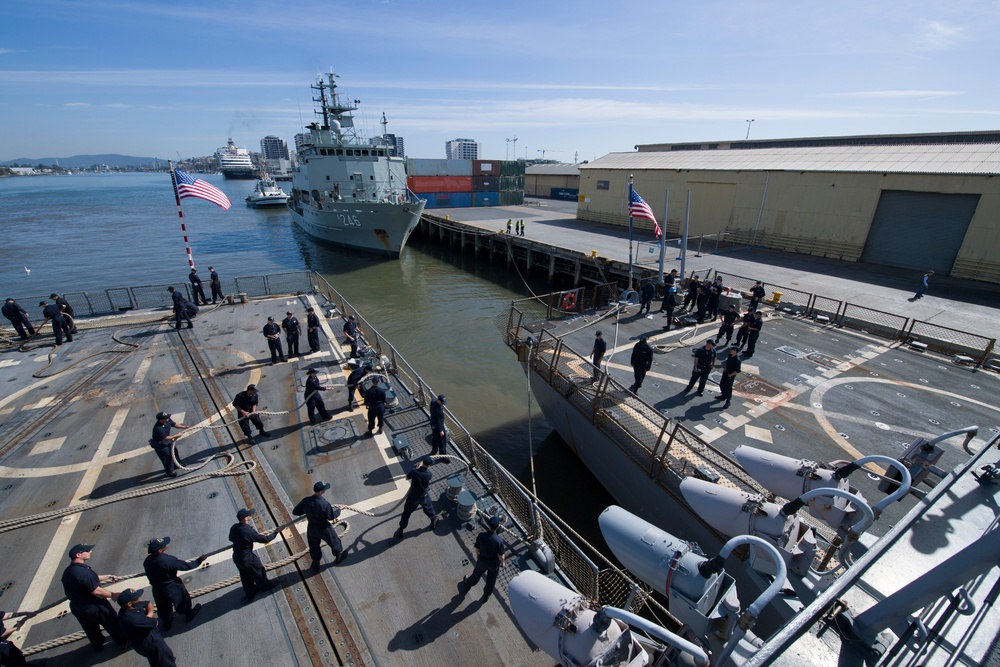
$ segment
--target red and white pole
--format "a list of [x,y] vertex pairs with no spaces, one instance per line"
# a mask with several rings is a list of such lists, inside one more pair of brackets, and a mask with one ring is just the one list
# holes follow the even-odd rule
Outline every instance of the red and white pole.
[[194,269],[194,264],[186,229],[181,203],[177,187],[172,160],[168,160],[168,164],[179,218],[189,263],[189,268]]

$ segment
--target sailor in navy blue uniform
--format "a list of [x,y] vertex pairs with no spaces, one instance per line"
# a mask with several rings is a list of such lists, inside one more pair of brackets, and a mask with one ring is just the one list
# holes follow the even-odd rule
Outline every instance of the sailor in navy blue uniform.
[[730,343],[733,335],[734,325],[739,316],[734,305],[730,305],[727,310],[723,312],[719,315],[719,319],[722,321],[716,338],[714,343],[718,344],[724,334],[726,337],[726,345]]
[[66,318],[71,328],[74,335],[78,333],[75,321],[75,311],[65,298],[56,293],[52,293],[50,297],[60,309]]
[[191,317],[197,314],[198,310],[196,305],[186,300],[181,292],[177,291],[172,285],[167,289],[171,294],[175,319],[176,330],[182,329],[181,324],[182,320],[187,322],[187,328],[193,328]]
[[598,379],[600,371],[600,365],[607,348],[607,342],[603,339],[601,331],[595,331],[595,338],[592,350],[592,363],[594,367],[593,378],[593,382]]
[[1,310],[4,317],[9,320],[14,328],[17,332],[21,340],[27,340],[28,336],[35,336],[35,330],[32,325],[25,309],[12,298],[7,298]]
[[300,356],[299,347],[299,340],[301,332],[301,328],[299,322],[291,311],[286,311],[286,317],[281,323],[281,327],[284,331],[288,348],[288,357]]
[[188,623],[200,612],[201,604],[192,606],[191,598],[183,582],[176,574],[180,571],[189,571],[199,566],[208,557],[203,555],[193,560],[185,561],[165,552],[170,542],[170,536],[150,540],[147,544],[148,555],[144,561],[143,565],[146,576],[150,584],[158,615],[162,623],[163,630],[168,632],[171,628],[174,611],[185,615]]
[[377,421],[378,428],[378,432],[382,432],[385,408],[386,394],[379,377],[374,377],[372,386],[365,392],[364,401],[367,407],[368,429],[367,435],[372,435]]
[[261,436],[268,437],[269,433],[265,430],[261,417],[257,412],[259,397],[254,384],[249,384],[245,391],[238,393],[234,398],[232,404],[237,410],[239,416],[238,422],[243,433],[251,446],[256,444],[251,432],[250,426],[251,422],[258,430]]
[[749,328],[751,324],[753,324],[755,317],[755,309],[751,306],[748,311],[744,313],[740,321],[741,325],[736,334],[735,347],[738,349],[745,345],[749,334]]
[[488,601],[493,592],[499,571],[504,565],[507,546],[497,533],[501,523],[499,516],[492,516],[487,520],[488,530],[478,534],[475,544],[477,555],[475,566],[472,575],[464,577],[462,583],[462,591],[463,597],[477,584],[485,572],[486,578],[484,591],[480,601],[484,603]]
[[349,375],[347,379],[347,409],[353,409],[354,405],[354,396],[356,391],[363,400],[365,393],[358,388],[363,379],[372,369],[371,364],[365,364],[353,370]]
[[93,545],[76,544],[70,549],[69,556],[72,562],[63,572],[61,579],[65,595],[69,600],[70,611],[79,621],[93,649],[97,652],[103,650],[105,639],[101,631],[103,626],[117,646],[123,650],[127,648],[127,641],[114,610],[109,600],[117,599],[118,595],[101,587],[100,583],[112,577],[108,575],[97,575],[85,562],[90,559]]
[[630,360],[630,364],[633,368],[634,374],[634,384],[628,388],[630,392],[637,393],[647,373],[651,367],[653,359],[653,351],[647,340],[647,336],[640,336],[639,340],[633,348]]
[[341,514],[341,510],[332,506],[323,496],[326,490],[330,489],[331,485],[320,481],[315,483],[313,487],[313,495],[305,497],[291,510],[294,516],[307,516],[307,540],[312,561],[312,569],[316,571],[320,569],[322,557],[322,543],[325,542],[330,547],[335,558],[334,563],[339,565],[346,557],[342,543],[331,522],[335,521]]
[[399,526],[395,534],[395,539],[401,539],[408,524],[410,515],[420,506],[429,519],[431,529],[436,528],[439,518],[431,500],[429,489],[432,479],[432,474],[428,469],[435,461],[429,456],[424,456],[417,467],[409,471],[406,476],[411,484],[406,496]]
[[231,527],[229,534],[229,539],[233,544],[233,560],[239,572],[244,593],[243,603],[250,603],[258,592],[272,589],[280,583],[276,580],[269,580],[261,560],[254,552],[254,543],[269,543],[278,535],[278,531],[268,535],[263,535],[257,532],[249,523],[249,517],[255,514],[257,510],[250,508],[245,508],[238,511],[237,516],[238,522]]
[[431,402],[430,409],[431,445],[431,455],[442,455],[446,454],[447,439],[444,408],[446,404],[446,396],[442,394]]
[[706,340],[703,348],[698,348],[694,353],[694,364],[690,380],[686,388],[683,393],[691,391],[697,381],[698,387],[697,395],[702,396],[710,373],[716,362],[716,354],[714,348],[714,341],[710,339]]
[[354,316],[350,315],[344,325],[343,330],[345,337],[345,341],[350,345],[351,349],[350,358],[357,358],[358,352],[359,339],[363,333],[358,327]]
[[752,310],[756,310],[760,303],[766,295],[766,291],[761,281],[756,281],[756,283],[750,290],[750,295],[749,308]]
[[158,623],[154,615],[154,607],[151,601],[141,602],[142,589],[129,588],[118,595],[118,602],[121,608],[118,613],[118,618],[124,632],[136,653],[146,658],[150,667],[176,667],[175,656],[158,629]]
[[698,276],[696,274],[689,282],[685,298],[681,310],[688,311],[696,306],[697,297],[700,291],[701,283]]
[[62,312],[57,304],[51,304],[43,300],[39,304],[42,308],[44,321],[39,328],[43,328],[45,324],[51,321],[54,335],[56,340],[56,345],[62,345],[65,336],[66,342],[73,342],[72,329]]
[[[181,434],[170,435],[171,428],[184,430],[190,427],[172,421],[170,413],[160,412],[156,415],[156,421],[152,430],[152,436],[149,443],[159,457],[165,473],[169,477],[177,477],[175,459],[171,452],[171,446],[176,450],[176,445],[172,445],[173,441],[181,437]],[[180,454],[175,452],[178,460],[180,459]]]
[[734,347],[730,347],[728,356],[723,367],[722,376],[720,380],[720,394],[716,396],[716,400],[724,400],[723,409],[728,409],[731,404],[732,395],[735,378],[741,370],[741,362],[738,356],[738,350]]
[[745,354],[745,357],[751,357],[755,351],[755,347],[761,331],[763,323],[762,318],[762,313],[759,311],[755,313],[753,322],[749,326],[748,330],[747,347]]
[[331,419],[331,415],[326,409],[320,393],[328,389],[322,386],[319,381],[317,375],[317,370],[311,367],[308,371],[308,377],[305,384],[305,397],[309,421],[312,425],[317,423],[316,414],[318,410],[320,420],[325,421]]
[[221,281],[218,273],[210,265],[209,269],[210,273],[210,285],[212,296],[212,303],[215,304],[219,300],[224,300],[225,298],[222,290]]
[[644,314],[644,309],[647,314],[650,312],[652,303],[656,293],[656,286],[651,282],[647,282],[642,287],[640,291],[640,305],[638,313],[640,316]]
[[206,298],[202,283],[200,278],[197,274],[197,270],[193,267],[189,274],[188,278],[192,286],[192,292],[196,305],[200,299],[202,305],[208,305],[208,299]]
[[314,308],[310,307],[307,310],[307,339],[310,349],[310,353],[315,353],[320,351],[319,333],[320,325],[319,317],[315,313]]
[[274,322],[274,318],[269,316],[266,323],[263,328],[262,332],[267,341],[271,356],[271,365],[275,365],[278,361],[285,362],[286,360],[281,343],[281,328]]
[[[27,661],[24,656],[21,650],[8,639],[16,630],[16,628],[7,628],[3,622],[13,617],[12,613],[0,611],[0,665],[7,667],[42,667],[46,662]],[[22,615],[26,617],[33,616],[35,613]]]
[[665,331],[670,331],[674,318],[673,312],[677,306],[676,293],[676,286],[670,286],[666,288],[666,293],[661,304],[660,312],[666,312],[665,316],[668,320],[667,324],[663,327]]

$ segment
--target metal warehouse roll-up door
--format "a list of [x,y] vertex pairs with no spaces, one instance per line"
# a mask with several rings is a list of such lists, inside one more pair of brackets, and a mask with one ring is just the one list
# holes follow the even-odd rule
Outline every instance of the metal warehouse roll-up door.
[[947,274],[951,270],[977,207],[980,194],[952,194],[900,191],[882,191],[861,258],[862,262],[926,271],[930,269]]

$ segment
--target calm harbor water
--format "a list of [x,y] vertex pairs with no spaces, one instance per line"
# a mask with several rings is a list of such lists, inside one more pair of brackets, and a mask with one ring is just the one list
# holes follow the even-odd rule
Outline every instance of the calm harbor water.
[[[414,238],[398,261],[387,261],[315,243],[294,225],[285,209],[257,210],[246,208],[242,199],[253,187],[253,181],[224,181],[220,175],[203,177],[227,193],[234,205],[228,212],[203,200],[185,199],[183,204],[186,226],[196,266],[203,274],[211,264],[225,278],[271,272],[312,269],[324,274],[333,286],[365,315],[435,390],[448,395],[449,408],[491,453],[524,482],[529,482],[529,450],[535,450],[536,480],[540,497],[596,546],[604,545],[597,530],[597,514],[612,500],[547,423],[534,403],[530,409],[525,377],[511,352],[503,345],[493,319],[515,299],[529,294],[517,273],[441,246],[430,240]],[[33,295],[187,281],[187,258],[168,174],[110,174],[0,178],[0,223],[5,241],[0,245],[0,296]],[[543,280],[529,286],[536,292],[548,291]],[[35,321],[36,304],[23,303]]]

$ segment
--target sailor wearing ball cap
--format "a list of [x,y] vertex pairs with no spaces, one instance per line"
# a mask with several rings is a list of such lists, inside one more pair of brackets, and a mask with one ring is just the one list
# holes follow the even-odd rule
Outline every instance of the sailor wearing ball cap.
[[338,564],[347,558],[342,543],[331,522],[335,521],[341,515],[341,510],[332,506],[323,496],[326,490],[331,488],[331,484],[318,481],[313,485],[313,494],[302,499],[292,510],[294,516],[307,516],[307,540],[312,561],[312,569],[316,571],[320,570],[322,555],[322,542],[326,542],[330,547],[335,558],[334,564]]
[[200,603],[192,607],[191,598],[183,582],[177,575],[178,571],[189,571],[201,564],[208,557],[202,556],[186,562],[170,554],[165,553],[170,542],[170,536],[154,539],[147,542],[148,555],[143,564],[145,573],[149,581],[159,617],[164,631],[171,629],[174,610],[185,615],[187,622],[191,621],[201,609]]
[[251,602],[258,592],[272,589],[278,585],[278,581],[268,579],[262,561],[254,552],[254,543],[267,543],[271,541],[278,535],[278,531],[268,535],[263,535],[257,532],[249,522],[249,518],[257,512],[251,508],[243,508],[238,511],[236,516],[238,522],[231,527],[229,534],[229,539],[233,544],[233,560],[239,572],[245,596],[242,601],[245,604]]
[[[176,477],[177,475],[174,457],[180,458],[180,454],[176,450],[176,445],[170,444],[175,440],[181,437],[181,434],[171,435],[171,429],[176,428],[180,430],[185,430],[189,427],[174,421],[170,418],[172,414],[160,411],[156,416],[156,421],[152,430],[152,436],[149,443],[159,457],[165,473],[169,477]],[[173,446],[174,453],[170,452]]]
[[255,384],[249,384],[245,391],[238,393],[231,404],[236,408],[239,415],[238,423],[249,444],[255,445],[256,443],[252,436],[250,426],[251,422],[257,428],[261,436],[267,437],[269,433],[265,430],[260,416],[257,412],[259,398]]
[[479,582],[483,574],[487,575],[481,603],[488,601],[494,589],[499,570],[504,566],[506,545],[504,541],[498,536],[497,532],[502,522],[500,517],[493,515],[487,521],[488,529],[478,535],[475,544],[477,558],[474,570],[471,577],[464,577],[461,585],[463,597]]
[[321,391],[326,391],[327,387],[322,386],[319,381],[316,368],[309,368],[305,387],[305,395],[308,417],[311,424],[317,424],[316,412],[319,412],[320,420],[325,421],[331,419],[330,413],[326,410],[324,402],[321,395]]
[[118,603],[121,608],[118,613],[118,618],[124,632],[135,651],[147,659],[150,667],[176,667],[174,654],[163,638],[157,627],[158,623],[154,615],[154,607],[151,601],[141,602],[142,589],[129,588],[118,595]]
[[431,450],[432,455],[440,454],[442,455],[446,454],[447,439],[446,434],[444,408],[446,401],[445,395],[441,394],[435,400],[431,402],[430,409],[430,424],[432,433]]
[[432,530],[437,526],[439,519],[430,497],[429,488],[432,478],[432,474],[429,470],[430,466],[434,464],[434,459],[429,456],[424,456],[419,462],[417,467],[409,471],[406,476],[410,483],[410,487],[407,493],[399,526],[395,534],[396,539],[401,539],[406,528],[411,514],[420,506],[430,520],[430,526]]
[[291,311],[286,311],[286,318],[282,320],[281,327],[284,331],[288,348],[288,357],[297,356],[301,356],[299,350],[299,340],[301,333],[301,328],[299,322]]
[[70,610],[80,623],[95,652],[103,650],[105,639],[101,631],[102,627],[107,631],[113,641],[123,650],[127,648],[126,637],[122,630],[117,616],[109,601],[119,595],[101,587],[100,583],[112,578],[111,575],[97,575],[86,563],[90,558],[94,545],[76,544],[69,550],[69,557],[72,562],[64,571],[61,579],[65,594],[69,601]]

